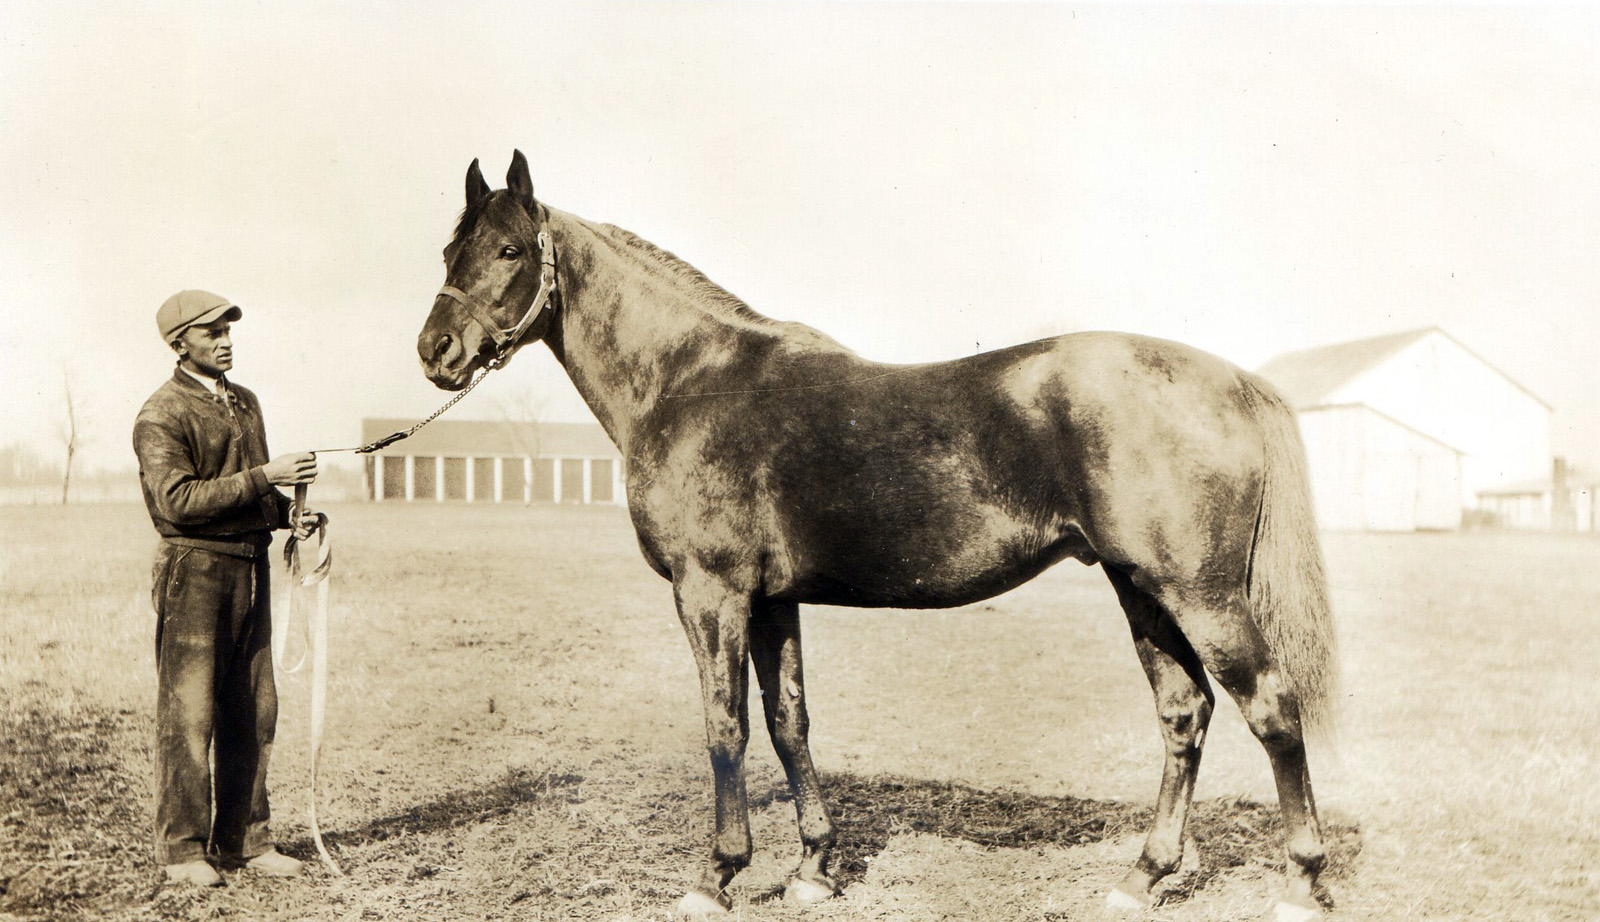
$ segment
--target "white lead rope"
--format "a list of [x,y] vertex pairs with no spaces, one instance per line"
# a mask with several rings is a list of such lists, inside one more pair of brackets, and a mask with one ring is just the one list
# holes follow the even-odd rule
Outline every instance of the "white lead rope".
[[[311,661],[310,825],[315,845],[323,864],[336,876],[344,876],[342,871],[329,853],[323,841],[317,815],[318,797],[317,786],[326,701],[329,572],[331,567],[331,544],[325,515],[320,517],[312,532],[318,543],[316,562],[309,572],[303,572],[299,540],[292,533],[285,543],[284,556],[288,579],[288,600],[284,618],[274,620],[272,642],[275,666],[283,673],[292,674],[304,667],[308,656]],[[305,607],[303,589],[316,586],[316,604],[304,621],[305,641],[300,660],[292,666],[284,666],[289,624],[297,612]],[[289,522],[298,524],[300,513],[306,508],[307,484],[297,484]]]

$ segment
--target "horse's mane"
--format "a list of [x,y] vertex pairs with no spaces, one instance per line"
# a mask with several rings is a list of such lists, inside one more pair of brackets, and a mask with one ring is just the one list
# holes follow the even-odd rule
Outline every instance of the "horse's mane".
[[[608,223],[596,226],[624,249],[663,269],[667,274],[683,284],[697,300],[720,316],[736,320],[761,324],[776,324],[780,322],[759,313],[704,275],[700,270],[673,254],[623,228]],[[482,218],[493,198],[501,192],[497,191],[468,204],[461,213],[453,233],[451,245],[459,245]]]
[[459,244],[475,226],[487,208],[492,195],[484,195],[467,204],[462,211],[452,236],[451,246]]
[[665,270],[689,289],[700,301],[720,314],[741,320],[767,324],[778,322],[761,314],[708,278],[697,268],[673,254],[623,228],[607,224],[601,226],[616,242]]

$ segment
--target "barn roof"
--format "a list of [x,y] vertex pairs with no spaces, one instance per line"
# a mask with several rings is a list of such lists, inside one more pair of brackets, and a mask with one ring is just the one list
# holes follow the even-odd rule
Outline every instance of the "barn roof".
[[1350,410],[1362,412],[1380,419],[1417,437],[1433,443],[1457,455],[1468,454],[1465,450],[1406,423],[1389,414],[1363,403],[1328,403],[1301,409],[1300,413],[1304,414]]
[[1273,383],[1296,410],[1322,406],[1329,395],[1343,385],[1395,355],[1408,346],[1431,334],[1441,335],[1548,409],[1552,409],[1549,403],[1441,328],[1434,326],[1285,353],[1272,359],[1258,369],[1258,373]]
[[1431,332],[1434,328],[1426,328],[1285,353],[1269,361],[1257,370],[1278,388],[1294,408],[1303,409],[1320,406],[1333,391]]
[[[421,429],[411,437],[384,448],[378,453],[390,456],[418,455],[449,456],[508,456],[616,458],[619,452],[598,424],[586,423],[438,420]],[[366,443],[414,425],[418,420],[398,418],[365,418],[362,422],[362,441]]]

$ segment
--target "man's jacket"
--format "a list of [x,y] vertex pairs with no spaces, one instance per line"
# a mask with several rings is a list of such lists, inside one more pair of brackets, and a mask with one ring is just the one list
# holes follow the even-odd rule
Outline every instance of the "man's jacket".
[[249,389],[227,382],[225,400],[180,369],[147,400],[136,418],[132,442],[139,461],[143,497],[158,533],[171,542],[243,557],[258,556],[270,543],[272,529],[287,527],[289,500],[270,485],[263,470],[269,455],[259,401]]

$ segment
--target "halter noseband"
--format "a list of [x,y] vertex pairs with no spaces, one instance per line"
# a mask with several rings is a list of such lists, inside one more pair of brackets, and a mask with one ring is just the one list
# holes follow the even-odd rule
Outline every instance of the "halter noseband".
[[556,269],[553,245],[548,231],[540,230],[537,236],[537,243],[540,249],[541,272],[539,289],[519,321],[511,328],[501,328],[494,319],[493,309],[499,307],[498,303],[485,305],[464,291],[447,284],[441,288],[438,294],[455,300],[477,321],[494,343],[496,354],[485,364],[488,369],[499,368],[509,357],[509,352],[536,322],[553,311],[551,301],[556,289]]

